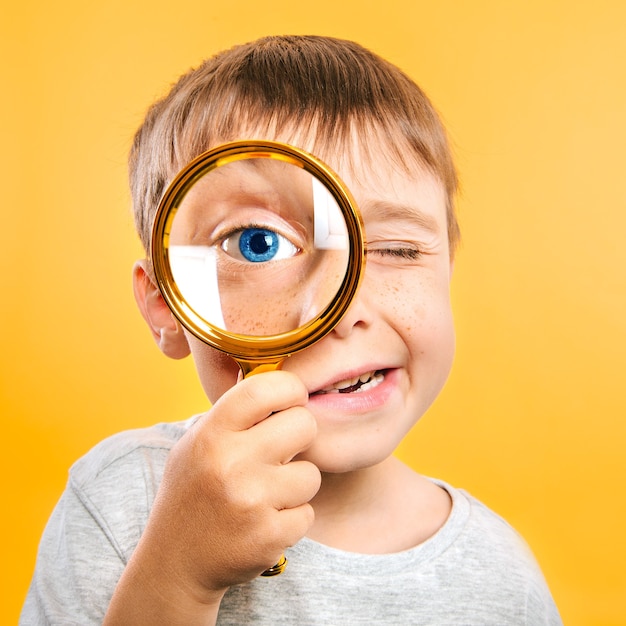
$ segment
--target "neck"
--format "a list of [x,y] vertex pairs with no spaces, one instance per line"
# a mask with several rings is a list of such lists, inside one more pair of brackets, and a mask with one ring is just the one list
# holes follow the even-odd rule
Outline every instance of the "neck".
[[345,473],[324,473],[320,490],[311,502],[316,514],[316,522],[325,523],[327,519],[335,521],[347,517],[351,517],[365,514],[378,507],[388,491],[392,487],[389,474],[393,473],[393,466],[400,462],[392,457],[374,466]]
[[378,465],[360,470],[343,474],[323,474],[321,489],[311,503],[315,511],[315,522],[308,534],[309,538],[329,546],[348,551],[364,553],[391,553],[411,548],[428,538],[441,527],[450,512],[450,500],[445,492],[426,479],[418,475],[394,457],[390,457]]

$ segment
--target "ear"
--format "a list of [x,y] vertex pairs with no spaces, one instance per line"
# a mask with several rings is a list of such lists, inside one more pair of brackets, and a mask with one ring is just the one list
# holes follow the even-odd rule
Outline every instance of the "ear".
[[190,354],[190,349],[181,325],[174,316],[165,302],[147,267],[147,262],[144,260],[136,262],[133,268],[133,286],[135,298],[141,313],[147,323],[158,346],[165,355],[174,359],[182,359]]

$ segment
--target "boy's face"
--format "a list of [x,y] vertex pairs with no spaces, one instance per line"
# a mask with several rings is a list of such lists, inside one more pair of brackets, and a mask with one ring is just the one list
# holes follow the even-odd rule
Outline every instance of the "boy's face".
[[[410,177],[388,159],[384,150],[376,151],[376,139],[366,141],[372,158],[364,159],[360,145],[356,141],[349,160],[330,154],[319,155],[338,173],[352,193],[362,213],[368,245],[366,269],[361,288],[345,316],[333,331],[315,345],[286,359],[281,368],[297,373],[310,392],[308,406],[318,421],[318,435],[314,444],[302,456],[326,472],[344,472],[371,466],[387,458],[440,392],[451,367],[454,349],[454,334],[449,294],[451,267],[447,233],[446,200],[443,185],[418,166]],[[187,334],[202,385],[213,402],[237,381],[238,367],[233,360]],[[307,150],[308,146],[280,136],[273,139],[297,145]]]

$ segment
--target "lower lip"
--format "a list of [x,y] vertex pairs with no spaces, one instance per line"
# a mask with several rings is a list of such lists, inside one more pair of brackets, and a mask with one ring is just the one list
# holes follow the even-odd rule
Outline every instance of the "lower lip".
[[398,381],[399,377],[398,370],[385,370],[383,381],[371,389],[349,393],[331,393],[311,395],[309,399],[308,407],[312,409],[324,409],[349,413],[362,413],[380,408],[386,404],[393,393],[398,387]]

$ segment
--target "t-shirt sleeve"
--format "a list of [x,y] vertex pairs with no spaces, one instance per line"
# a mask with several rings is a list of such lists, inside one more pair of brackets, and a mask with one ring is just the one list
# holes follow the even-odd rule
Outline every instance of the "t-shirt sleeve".
[[530,626],[563,626],[562,619],[548,587],[542,574],[537,567],[536,573],[529,588],[526,606],[526,623]]
[[49,520],[40,542],[35,570],[20,619],[20,625],[58,624],[63,626],[101,624],[118,581],[145,527],[169,451],[185,428],[174,425],[164,425],[160,428],[122,433],[102,442],[72,467],[68,484]]
[[[538,562],[522,536],[503,519],[474,498],[470,498],[472,515],[459,560],[459,571],[463,572],[460,564],[467,562],[469,556],[476,563],[473,579],[479,581],[483,597],[489,598],[493,603],[494,609],[498,606],[500,611],[514,610],[515,622],[512,614],[505,623],[517,623],[529,626],[562,626],[562,621]],[[462,587],[462,581],[457,579],[458,586]]]
[[20,620],[21,625],[63,624],[64,626],[100,624],[104,617],[114,588],[125,566],[125,558],[105,522],[89,509],[82,494],[78,493],[70,483],[62,496],[48,522],[40,543],[35,572],[29,589]]

